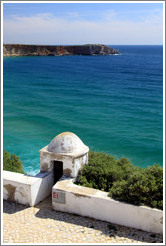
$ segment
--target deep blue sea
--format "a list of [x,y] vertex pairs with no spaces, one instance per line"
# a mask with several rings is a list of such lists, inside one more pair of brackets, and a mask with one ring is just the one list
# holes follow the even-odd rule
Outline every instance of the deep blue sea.
[[111,46],[120,50],[120,55],[98,56],[24,57],[4,57],[3,98],[4,107],[3,116],[3,134],[4,148],[11,153],[18,155],[23,163],[24,170],[28,173],[35,174],[39,171],[40,165],[39,150],[45,146],[58,134],[65,131],[73,132],[80,137],[83,142],[90,147],[90,150],[104,152],[113,155],[118,158],[125,156],[135,165],[145,167],[156,163],[163,164],[163,46]]

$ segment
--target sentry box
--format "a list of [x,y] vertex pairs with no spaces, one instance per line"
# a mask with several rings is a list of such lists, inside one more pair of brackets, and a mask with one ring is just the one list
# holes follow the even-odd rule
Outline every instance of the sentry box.
[[78,172],[81,168],[84,165],[88,163],[88,155],[89,147],[85,145],[84,144],[78,136],[71,132],[63,132],[55,137],[50,143],[50,144],[46,146],[39,151],[40,153],[40,172],[49,172],[53,170],[54,172],[54,183],[55,183],[60,179],[62,175],[73,178],[77,176]]

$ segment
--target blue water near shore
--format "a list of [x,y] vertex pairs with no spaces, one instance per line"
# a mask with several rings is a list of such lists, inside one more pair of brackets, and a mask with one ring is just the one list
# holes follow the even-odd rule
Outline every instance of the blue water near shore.
[[104,152],[115,156],[119,158],[123,156],[127,157],[134,165],[144,167],[157,163],[163,165],[163,66],[162,46],[111,46],[120,50],[120,55],[108,56],[81,56],[47,57],[4,57],[4,92],[3,96],[4,110],[4,149],[19,156],[23,163],[24,169],[27,173],[36,174],[40,168],[39,150],[46,145],[58,134],[65,131],[71,131],[78,135],[85,144],[89,146],[91,150]]

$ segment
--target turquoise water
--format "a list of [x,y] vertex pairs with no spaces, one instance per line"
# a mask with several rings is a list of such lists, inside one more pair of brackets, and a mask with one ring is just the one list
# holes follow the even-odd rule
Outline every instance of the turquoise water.
[[69,131],[73,132],[79,136],[85,144],[89,146],[91,150],[106,152],[119,158],[123,156],[127,157],[134,165],[145,167],[154,163],[158,163],[163,164],[163,81],[162,46],[112,46],[119,49],[121,55],[109,56],[81,56],[47,57],[4,57],[4,89],[3,96],[4,110],[3,114],[4,118],[4,149],[19,156],[23,163],[24,168],[27,173],[35,174],[40,170],[39,150],[46,145],[58,134],[64,131]]

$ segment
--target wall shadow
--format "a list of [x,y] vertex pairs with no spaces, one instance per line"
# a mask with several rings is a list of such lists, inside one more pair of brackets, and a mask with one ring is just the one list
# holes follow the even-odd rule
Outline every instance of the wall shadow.
[[18,212],[19,212],[28,208],[29,206],[24,205],[14,202],[6,200],[3,200],[3,213],[12,214]]
[[[36,206],[35,207],[39,208],[39,210],[35,215],[36,217],[44,219],[51,219],[56,221],[60,221],[79,226],[90,228],[94,230],[99,231],[104,235],[110,236],[110,238],[114,239],[117,237],[124,237],[133,240],[150,243],[162,243],[161,238],[162,238],[160,234],[158,234],[147,232],[137,229],[135,229],[118,225],[108,222],[106,222],[94,219],[88,217],[84,217],[74,214],[66,213],[58,211],[56,211],[52,209],[51,196],[50,196]],[[101,224],[105,224],[105,225],[102,229]]]

